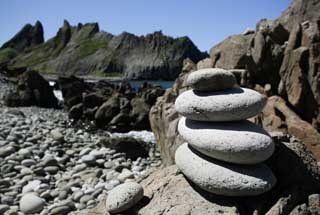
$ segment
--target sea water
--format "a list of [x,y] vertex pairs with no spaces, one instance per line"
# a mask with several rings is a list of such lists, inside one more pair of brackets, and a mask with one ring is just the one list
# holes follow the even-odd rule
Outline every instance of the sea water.
[[[140,86],[145,82],[149,83],[155,86],[161,86],[163,90],[164,89],[167,89],[172,87],[174,83],[174,81],[155,80],[154,80],[130,80],[129,82],[132,88],[136,90],[137,91]],[[62,92],[59,90],[54,90],[54,94],[58,99],[63,101]],[[122,81],[111,81],[111,83],[117,84],[121,82]],[[56,83],[53,81],[49,81],[50,85],[52,86]],[[85,80],[88,82],[96,82],[96,80]]]

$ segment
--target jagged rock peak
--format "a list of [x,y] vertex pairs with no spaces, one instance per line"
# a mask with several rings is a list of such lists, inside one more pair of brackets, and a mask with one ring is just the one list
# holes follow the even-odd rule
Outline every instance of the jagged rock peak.
[[59,45],[63,47],[69,42],[72,34],[72,32],[71,28],[72,28],[67,20],[64,20],[63,25],[58,31],[56,37],[56,38],[60,38],[56,40],[56,46],[60,46]]
[[283,12],[281,16],[277,19],[286,29],[290,31],[294,26],[297,23],[301,23],[308,20],[309,21],[314,21],[320,18],[320,13],[319,15],[320,7],[320,1],[318,0],[293,0],[291,4],[288,9]]
[[1,49],[8,48],[12,48],[18,51],[21,51],[29,47],[31,47],[40,44],[44,42],[43,29],[43,27],[40,21],[37,21],[34,26],[28,23],[29,24],[24,25],[22,29],[11,39],[8,42],[4,43]]

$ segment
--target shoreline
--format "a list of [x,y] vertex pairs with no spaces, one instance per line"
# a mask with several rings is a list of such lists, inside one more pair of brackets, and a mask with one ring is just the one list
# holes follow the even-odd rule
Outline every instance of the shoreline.
[[[16,211],[23,200],[21,196],[31,193],[32,197],[36,196],[42,199],[41,214],[51,214],[63,206],[71,214],[77,214],[81,211],[93,208],[104,200],[108,192],[119,185],[129,181],[141,181],[162,166],[159,152],[156,151],[153,134],[147,131],[133,131],[126,133],[112,133],[104,130],[90,131],[72,126],[67,122],[67,113],[63,110],[43,108],[33,106],[29,107],[4,107],[0,107],[1,116],[0,123],[0,163],[1,167],[0,177],[4,181],[0,187],[2,200],[9,200],[1,204],[9,210]],[[111,141],[123,142],[128,140],[133,141],[136,147],[127,153],[120,149],[107,145]],[[148,144],[146,151],[143,155],[140,150]],[[86,180],[90,176],[92,180]]]
[[[101,81],[99,80],[112,81],[120,81],[125,80],[121,77],[101,77],[97,76],[85,75],[81,76],[75,75],[76,77],[86,80]],[[51,81],[57,81],[59,76],[57,75],[52,75],[42,74],[40,73],[46,80]]]

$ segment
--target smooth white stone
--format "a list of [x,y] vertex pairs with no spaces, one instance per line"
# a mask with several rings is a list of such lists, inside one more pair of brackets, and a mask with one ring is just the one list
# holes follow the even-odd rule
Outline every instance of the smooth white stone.
[[107,207],[107,210],[111,213],[116,213],[123,212],[129,209],[133,206],[143,198],[143,188],[140,184],[133,182],[129,182],[122,184],[111,190],[108,194],[106,203]]
[[265,130],[251,122],[245,120],[233,122],[204,122],[191,120],[184,117],[182,117],[179,122],[178,126],[178,130],[181,136],[194,148],[206,155],[213,158],[224,161],[239,164],[256,164],[268,159],[274,153],[274,144],[272,139]]
[[232,88],[236,85],[236,79],[234,75],[230,72],[226,70],[218,68],[206,68],[191,73],[188,77],[186,81],[186,85],[187,85],[198,91],[217,91]]
[[236,121],[246,119],[254,116],[260,113],[266,103],[266,98],[259,93],[253,90],[245,88],[233,88],[222,91],[216,92],[197,92],[193,90],[189,90],[184,92],[176,98],[175,106],[176,110],[182,115],[190,119],[202,121],[213,121],[217,122],[226,121]]
[[176,152],[175,157],[176,164],[186,177],[201,188],[209,192],[220,195],[229,196],[252,196],[261,194],[270,190],[276,183],[276,179],[269,167],[264,164],[250,165],[237,165],[225,163],[202,155],[194,149],[193,149],[185,143],[179,147]]
[[45,204],[45,200],[39,197],[33,193],[27,193],[21,198],[20,203],[20,210],[23,212],[27,214],[34,214],[39,212],[43,210]]

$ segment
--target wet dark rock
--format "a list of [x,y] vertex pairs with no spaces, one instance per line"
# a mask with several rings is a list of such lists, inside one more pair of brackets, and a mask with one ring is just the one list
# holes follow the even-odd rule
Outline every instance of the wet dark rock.
[[27,71],[18,76],[18,82],[16,87],[14,91],[9,92],[5,97],[5,101],[6,105],[11,107],[26,106],[31,106],[33,105],[41,107],[52,108],[59,108],[58,101],[53,92],[53,88],[49,84],[49,82],[44,79],[40,74],[34,71]]
[[109,148],[113,149],[117,152],[121,153],[125,153],[126,157],[128,158],[135,159],[139,157],[147,157],[150,149],[150,144],[147,143],[142,140],[138,140],[133,138],[127,137],[116,137],[118,138],[111,137],[107,137],[99,141],[99,145]]

